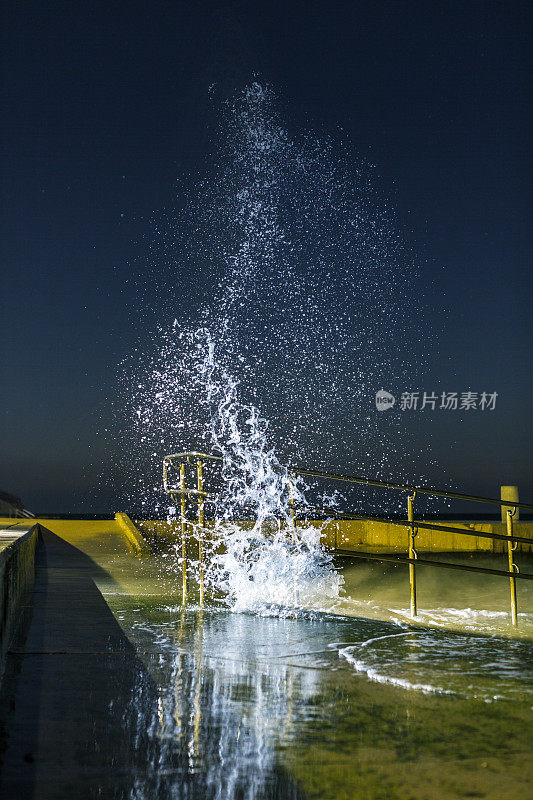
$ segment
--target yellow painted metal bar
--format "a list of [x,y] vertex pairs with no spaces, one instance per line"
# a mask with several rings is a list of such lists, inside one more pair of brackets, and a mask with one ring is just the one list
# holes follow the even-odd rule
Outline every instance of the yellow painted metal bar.
[[171,463],[166,457],[163,461],[163,485],[164,491],[168,493],[168,470],[169,462],[171,465]]
[[203,546],[205,522],[205,516],[204,512],[205,500],[203,493],[203,468],[202,461],[199,459],[197,463],[197,478],[198,500],[198,526],[199,530],[198,537],[199,576],[199,587],[200,603],[203,604],[204,600],[204,574],[203,551]]
[[[479,529],[480,523],[473,523],[471,529],[455,527],[442,523],[433,523],[425,521],[416,521],[417,532],[428,530],[440,533],[453,533],[473,537],[507,541],[508,537],[507,534],[500,534],[492,532],[487,532]],[[360,516],[354,513],[341,512],[330,507],[323,508],[319,507],[306,506],[305,511],[314,511],[321,514],[332,517],[341,521],[354,522],[376,523],[382,525],[405,526],[405,520],[365,516]],[[529,544],[533,544],[533,538],[513,535],[514,541]]]
[[417,556],[413,559],[406,557],[391,555],[385,555],[380,553],[357,550],[349,550],[339,549],[333,554],[337,557],[368,560],[374,560],[386,562],[391,562],[399,564],[408,564],[412,563],[416,565],[428,566],[494,575],[518,579],[522,579],[533,580],[533,573],[523,573],[515,571],[512,573],[506,570],[478,567],[472,567],[468,565],[424,559]]
[[186,536],[187,532],[186,509],[185,480],[185,463],[181,463],[180,468],[180,484],[181,496],[180,500],[181,512],[180,516],[181,526],[181,543],[182,565],[182,598],[184,605],[187,597],[187,541]]
[[508,569],[511,574],[510,579],[510,592],[511,614],[512,625],[517,627],[517,602],[516,579],[515,575],[516,567],[514,563],[514,552],[517,544],[513,542],[513,515],[517,509],[507,509],[506,517],[508,541],[507,543],[508,561]]
[[464,494],[435,489],[381,481],[355,476],[349,476],[331,473],[323,473],[318,471],[305,469],[295,469],[294,474],[305,476],[377,487],[409,492],[415,494],[417,493],[432,496],[438,496],[453,499],[460,499],[475,502],[485,503],[524,509],[533,510],[533,504],[529,504],[511,500],[504,500]]
[[[289,477],[289,497],[290,525],[290,531],[292,540],[295,545],[296,542],[296,510],[294,500],[294,484],[293,482],[296,476],[292,473]],[[294,585],[293,589],[294,593],[294,602],[295,606],[299,606],[299,592],[298,590],[295,575],[294,580]]]
[[410,600],[410,611],[411,617],[417,617],[416,582],[415,562],[417,554],[414,545],[415,532],[413,502],[416,495],[408,495],[407,504],[408,511],[409,531],[408,556],[410,560],[409,565]]
[[290,529],[293,542],[297,541],[296,540],[296,512],[294,500],[294,490],[293,481],[295,476],[290,474],[289,479],[289,500],[290,522]]

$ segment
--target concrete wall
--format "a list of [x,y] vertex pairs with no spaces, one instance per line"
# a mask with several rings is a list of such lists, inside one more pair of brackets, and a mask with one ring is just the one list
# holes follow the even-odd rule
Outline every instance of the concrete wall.
[[[471,552],[500,553],[507,549],[507,543],[501,540],[494,540],[480,536],[470,535],[476,532],[485,533],[506,534],[506,526],[499,522],[441,521],[430,520],[433,525],[463,529],[469,532],[463,535],[459,533],[419,528],[415,541],[415,546],[418,552]],[[335,523],[328,523],[324,530],[324,541],[332,547],[373,551],[405,552],[407,548],[407,528],[399,525],[358,520],[345,520]],[[522,522],[514,525],[514,531],[516,535],[533,539],[533,523]],[[533,545],[519,542],[517,549],[521,552],[533,552]]]
[[[314,521],[307,523],[322,530],[322,540],[327,546],[335,548],[365,550],[371,552],[407,552],[407,528],[400,525],[362,520],[340,520],[342,521],[325,523]],[[478,536],[434,530],[419,529],[416,539],[416,548],[418,552],[474,552],[495,553],[503,552],[507,546],[506,542]],[[179,540],[180,535],[179,522],[171,524],[162,520],[139,520],[134,524],[156,550]],[[440,522],[431,520],[432,524],[463,529],[470,532],[478,532],[506,534],[505,524],[495,522],[445,521]],[[518,535],[533,539],[533,522],[522,522],[514,525],[514,532]],[[529,544],[519,543],[517,549],[521,552],[533,552],[533,546]],[[210,523],[207,523],[205,536],[209,536]],[[253,523],[241,523],[248,526]]]
[[35,573],[35,554],[38,537],[39,525],[12,525],[0,529],[0,678],[3,673],[5,662],[5,655],[20,620],[21,609],[25,599],[33,588]]

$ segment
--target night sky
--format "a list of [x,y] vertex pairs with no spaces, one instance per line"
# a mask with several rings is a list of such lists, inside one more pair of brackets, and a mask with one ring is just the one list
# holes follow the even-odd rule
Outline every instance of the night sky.
[[[374,164],[376,185],[396,210],[396,224],[421,265],[420,296],[428,331],[428,364],[422,381],[404,390],[498,392],[495,411],[419,413],[416,447],[422,447],[431,427],[429,480],[468,492],[497,496],[500,484],[519,484],[522,500],[533,503],[533,448],[531,172],[531,3],[470,1],[262,2],[27,2],[3,3],[2,36],[2,364],[0,489],[19,495],[34,512],[114,512],[127,494],[119,469],[121,438],[103,436],[113,425],[113,401],[121,380],[118,362],[150,338],[158,314],[145,308],[147,292],[157,277],[149,265],[153,214],[175,203],[179,176],[199,174],[204,167],[221,101],[256,79],[273,86],[289,125],[333,133],[341,129],[355,156]],[[176,275],[176,307],[194,313],[180,293],[180,275]],[[353,463],[329,463],[330,470],[357,472],[356,456]]]

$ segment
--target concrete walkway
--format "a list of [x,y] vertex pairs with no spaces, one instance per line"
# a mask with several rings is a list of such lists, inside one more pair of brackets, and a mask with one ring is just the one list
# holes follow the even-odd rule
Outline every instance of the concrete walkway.
[[46,529],[42,534],[37,553],[35,591],[26,610],[26,628],[8,653],[0,700],[0,796],[5,800],[12,798],[114,798],[130,796],[134,775],[149,762],[143,743],[148,721],[143,715],[150,714],[156,699],[145,670],[95,584],[94,579],[106,577],[103,570],[86,555]]

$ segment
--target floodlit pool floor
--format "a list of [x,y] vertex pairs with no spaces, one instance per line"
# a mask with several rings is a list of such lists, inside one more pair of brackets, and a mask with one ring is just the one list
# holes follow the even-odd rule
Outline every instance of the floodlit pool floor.
[[[136,559],[111,543],[95,555],[46,531],[38,551],[35,592],[26,607],[24,625],[8,656],[0,703],[1,798],[297,798],[403,800],[407,798],[527,798],[532,779],[533,644],[527,633],[512,637],[490,580],[473,588],[461,582],[436,584],[421,571],[419,601],[428,600],[426,625],[410,625],[401,602],[405,587],[400,576],[379,564],[346,567],[346,587],[357,599],[345,599],[336,614],[308,610],[280,617],[277,612],[235,614],[214,603],[201,609],[193,599],[188,609],[180,605],[171,571],[156,558]],[[451,631],[449,607],[462,607],[486,610],[488,627],[484,633],[474,613],[475,631],[459,621]],[[531,614],[530,596],[522,592],[523,613]]]

